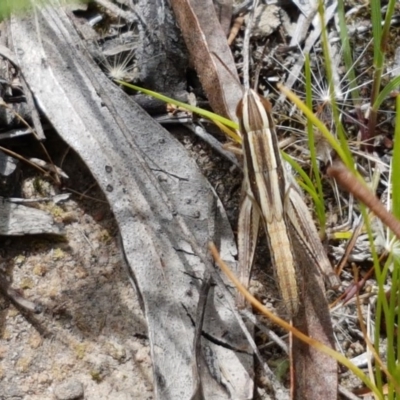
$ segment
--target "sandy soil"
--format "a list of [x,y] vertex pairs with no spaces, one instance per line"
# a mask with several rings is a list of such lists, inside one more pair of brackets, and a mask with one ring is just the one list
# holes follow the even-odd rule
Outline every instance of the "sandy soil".
[[[95,199],[89,199],[74,195],[68,201],[55,205],[50,202],[36,206],[51,212],[56,221],[65,225],[66,239],[44,237],[0,238],[0,268],[12,281],[12,286],[20,290],[24,297],[43,306],[42,314],[21,314],[7,299],[0,297],[0,400],[17,399],[34,400],[83,398],[88,399],[153,399],[151,364],[145,320],[134,289],[131,285],[118,246],[118,230],[108,205],[87,169],[73,152],[69,150],[64,161],[64,169],[70,177],[68,186]],[[45,178],[36,175],[26,177],[21,184],[24,197],[32,198],[50,195],[60,191]]]

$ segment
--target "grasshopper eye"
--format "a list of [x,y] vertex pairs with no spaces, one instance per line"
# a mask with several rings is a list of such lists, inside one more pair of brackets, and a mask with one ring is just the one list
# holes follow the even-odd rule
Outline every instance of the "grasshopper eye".
[[238,103],[236,109],[236,114],[238,118],[239,121],[241,121],[243,117],[243,99],[241,99]]

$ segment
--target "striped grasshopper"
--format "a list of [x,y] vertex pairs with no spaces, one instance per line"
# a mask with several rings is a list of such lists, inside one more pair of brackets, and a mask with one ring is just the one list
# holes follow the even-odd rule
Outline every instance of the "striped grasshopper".
[[[251,89],[247,89],[237,108],[237,113],[240,124],[244,157],[244,171],[243,196],[239,218],[238,239],[240,279],[247,287],[249,274],[249,268],[252,264],[261,220],[264,227],[274,269],[282,299],[287,313],[291,318],[297,314],[301,303],[300,298],[298,255],[300,250],[303,261],[305,254],[309,262],[319,267],[329,284],[335,287],[339,285],[338,277],[334,273],[322,245],[311,215],[302,197],[290,180],[290,176],[285,169],[280,155],[277,138],[271,114],[271,104]],[[241,306],[242,299],[238,297],[238,305]]]

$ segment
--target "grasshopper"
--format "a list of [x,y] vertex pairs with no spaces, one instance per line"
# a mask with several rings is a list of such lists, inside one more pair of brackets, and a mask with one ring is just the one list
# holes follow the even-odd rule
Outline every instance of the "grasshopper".
[[247,89],[237,107],[237,113],[240,124],[244,157],[244,171],[243,196],[239,218],[238,239],[240,276],[243,283],[248,284],[249,268],[253,262],[260,221],[264,227],[279,288],[287,314],[292,318],[296,315],[300,306],[300,289],[298,281],[299,271],[296,252],[301,251],[306,254],[308,260],[319,267],[331,286],[339,286],[339,279],[334,273],[322,245],[311,215],[302,197],[291,181],[290,177],[285,169],[280,155],[277,138],[271,114],[271,106],[269,102],[260,96],[253,89]]

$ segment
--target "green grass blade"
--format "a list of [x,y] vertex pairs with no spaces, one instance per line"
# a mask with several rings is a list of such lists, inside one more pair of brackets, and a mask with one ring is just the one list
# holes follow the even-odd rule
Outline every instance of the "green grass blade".
[[[386,263],[388,266],[387,270],[389,271],[389,266],[393,266],[390,295],[388,311],[387,315],[385,315],[387,346],[387,367],[390,373],[396,378],[397,367],[396,350],[397,339],[395,338],[396,328],[396,309],[398,306],[398,300],[399,268],[400,266],[395,257],[389,257]],[[395,392],[394,387],[391,381],[389,381],[389,392],[388,390],[389,399],[394,399],[394,394]]]
[[[371,97],[371,103],[373,112],[376,112],[378,110],[376,100],[380,91],[381,80],[383,71],[383,67],[385,52],[384,54],[385,47],[382,42],[383,37],[382,34],[382,25],[381,2],[380,0],[375,0],[370,2],[371,6],[372,28],[373,36],[374,58],[374,74],[372,90]],[[386,25],[389,15],[387,12],[385,24]]]
[[357,80],[355,72],[351,49],[350,43],[350,39],[348,33],[345,17],[344,0],[338,0],[338,15],[340,31],[339,32],[341,40],[341,43],[343,58],[346,68],[349,84],[349,88],[351,92],[353,103],[356,106],[360,105],[361,100],[360,92],[357,84]]
[[[380,264],[375,245],[372,227],[366,207],[360,202],[360,208],[361,212],[368,236],[375,274],[378,286],[378,296],[375,315],[375,321],[378,321],[378,316],[381,317],[385,312],[388,308],[384,288],[384,278],[381,269]],[[383,394],[383,389],[382,370],[379,368],[375,368],[375,373],[376,385],[379,391]],[[375,324],[374,339],[374,347],[379,355],[380,335],[380,323]]]
[[[24,12],[28,12],[35,6],[44,6],[47,4],[52,4],[51,0],[35,0],[34,2],[31,0],[0,0],[0,21],[4,20],[8,18],[13,14],[19,14]],[[65,0],[65,2],[74,3],[81,3],[91,1],[89,0]]]
[[391,170],[392,168],[391,181],[391,187],[392,193],[391,197],[392,201],[392,212],[396,218],[400,219],[400,185],[399,185],[397,173],[393,173],[393,171],[400,171],[400,94],[396,98],[396,117],[395,121],[394,144],[392,161]]
[[[346,162],[348,165],[351,162],[352,158],[350,150],[348,146],[347,139],[340,117],[340,112],[336,102],[332,69],[333,64],[331,58],[330,51],[329,42],[326,29],[322,29],[321,33],[323,50],[325,62],[325,68],[329,87],[329,91],[331,107],[332,113],[337,135],[341,146],[346,156],[347,161]],[[324,4],[322,0],[319,0],[319,5],[318,10],[322,25],[325,20],[325,15]],[[352,171],[354,168],[352,166]]]
[[372,24],[373,32],[374,54],[374,74],[373,87],[371,96],[372,112],[377,112],[380,106],[386,97],[397,85],[393,83],[397,78],[393,79],[384,89],[385,93],[383,94],[380,90],[381,81],[383,72],[383,66],[385,57],[385,53],[387,49],[387,42],[389,39],[389,31],[395,7],[395,0],[390,0],[387,7],[387,10],[383,30],[382,27],[382,20],[380,0],[375,0],[371,2]]
[[383,61],[383,54],[381,50],[382,25],[381,2],[381,0],[375,0],[370,2],[371,9],[372,29],[373,35],[374,57],[374,63],[375,67],[382,65]]
[[[325,235],[326,218],[324,202],[324,196],[320,171],[318,163],[315,141],[314,128],[310,120],[307,120],[308,145],[310,152],[311,165],[313,176],[315,177],[316,191],[314,190],[314,186],[311,181],[310,188],[318,198],[317,202],[313,195],[312,195],[316,208],[316,212],[320,227],[322,237],[326,236]],[[312,109],[312,93],[311,70],[309,55],[307,53],[305,60],[306,95],[306,103],[309,109]],[[306,190],[311,194],[310,191],[304,188]]]
[[[377,118],[376,114],[380,106],[390,92],[396,85],[397,78],[393,79],[381,92],[380,88],[383,71],[383,67],[389,32],[390,25],[393,14],[395,2],[391,0],[388,3],[384,26],[382,30],[382,25],[381,4],[380,0],[375,0],[370,2],[371,7],[374,49],[374,76],[371,97],[371,109],[369,125],[370,136],[375,128]],[[375,272],[379,290],[376,313],[375,346],[379,350],[379,328],[383,317],[386,324],[387,334],[387,365],[390,373],[396,377],[398,359],[395,358],[395,341],[393,334],[395,327],[394,315],[396,314],[396,304],[398,281],[398,263],[393,256],[393,261],[394,270],[392,276],[392,286],[389,304],[387,302],[384,285],[389,270],[387,262],[384,269],[379,275],[379,263],[374,259]],[[380,368],[375,368],[375,375],[378,388],[383,391],[383,380]],[[394,399],[396,395],[394,391],[392,381],[389,382],[388,399]],[[394,194],[396,203],[398,202],[398,193]],[[398,163],[398,159],[391,162]],[[397,185],[392,185],[393,190]]]
[[378,110],[384,101],[385,101],[392,91],[396,90],[400,84],[400,76],[396,76],[398,77],[393,78],[382,90],[377,97],[372,107],[373,109]]
[[352,172],[356,173],[353,162],[351,153],[348,146],[342,147],[341,143],[331,134],[324,124],[302,100],[296,95],[291,91],[285,87],[281,84],[278,84],[278,89],[303,112],[307,119],[309,119],[312,123],[321,133],[345,164]]
[[386,46],[389,35],[390,28],[392,23],[392,18],[394,15],[396,0],[389,0],[388,5],[387,3],[387,8],[384,25],[382,29],[381,36],[381,48],[384,53],[385,51],[387,46]]
[[[20,12],[25,12],[32,8],[32,2],[29,0],[15,0],[5,1],[3,0],[0,5],[0,21],[9,18],[13,14],[22,13]],[[43,5],[47,2],[43,0],[36,0],[35,5]]]
[[216,262],[250,304],[260,312],[267,316],[271,321],[286,330],[289,331],[300,340],[338,361],[350,370],[375,394],[377,399],[382,400],[384,399],[382,391],[378,391],[376,387],[364,372],[343,355],[330,347],[323,344],[308,336],[301,332],[285,321],[278,317],[264,306],[249,293],[230,270],[228,266],[222,261],[213,243],[210,243],[209,247]]
[[[392,161],[391,166],[391,190],[392,212],[396,218],[400,218],[400,186],[398,182],[397,174],[392,171],[400,171],[400,94],[396,98],[396,114],[394,138],[394,144]],[[398,295],[400,288],[400,263],[397,257],[393,257],[394,262],[393,263],[392,284],[391,293],[391,305],[390,309],[392,317],[391,322],[394,324],[390,326],[394,332],[396,330],[395,323],[396,321],[400,321],[400,308],[398,304]],[[391,368],[391,371],[396,378],[400,381],[400,370],[399,366],[400,354],[400,334],[398,334],[393,338],[393,342],[391,345],[392,351],[395,356],[393,368]]]
[[316,212],[318,213],[318,209],[324,208],[324,205],[321,201],[319,195],[315,189],[313,183],[310,178],[307,174],[297,162],[291,157],[287,154],[281,151],[282,158],[291,165],[291,166],[299,175],[303,179],[297,181],[300,186],[310,195],[313,201],[316,208]]
[[[238,124],[230,120],[212,112],[193,106],[187,104],[173,99],[164,95],[129,83],[121,81],[114,81],[117,83],[132,89],[143,93],[151,96],[164,102],[173,104],[184,109],[202,116],[208,119],[213,121],[215,120],[228,127],[232,129],[238,130]],[[239,143],[240,141],[239,137],[238,139]]]

